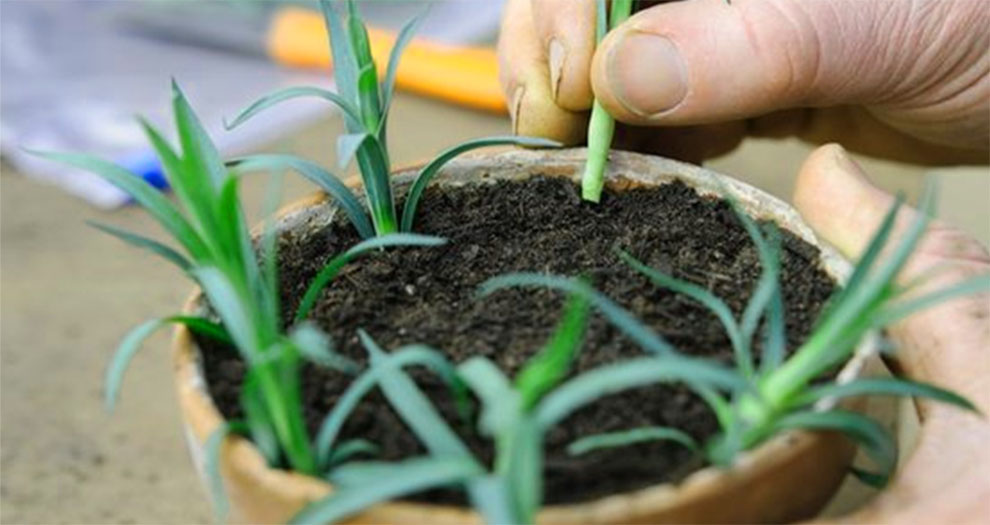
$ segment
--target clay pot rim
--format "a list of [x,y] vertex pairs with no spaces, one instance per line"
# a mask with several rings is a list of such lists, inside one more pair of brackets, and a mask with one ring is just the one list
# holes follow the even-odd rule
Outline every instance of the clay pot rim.
[[[757,478],[759,473],[788,463],[788,459],[815,449],[821,440],[837,438],[834,434],[788,430],[739,456],[732,467],[725,469],[709,466],[695,471],[678,483],[666,483],[577,503],[543,506],[536,521],[567,522],[581,516],[587,521],[629,518],[628,509],[639,509],[643,515],[671,507],[712,489],[732,478],[745,477]],[[793,208],[776,197],[728,176],[719,176],[719,183],[711,183],[713,172],[700,167],[663,158],[613,150],[607,185],[620,189],[680,180],[703,194],[721,196],[722,189],[731,192],[746,211],[755,217],[772,219],[819,249],[824,270],[839,284],[844,283],[851,270],[849,263],[828,244],[818,239]],[[187,435],[199,472],[203,473],[203,458],[197,456],[193,440],[202,443],[206,436],[225,421],[208,394],[198,352],[189,330],[184,325],[176,325],[173,339],[174,365],[180,403],[187,427]],[[258,483],[276,491],[303,495],[308,500],[317,500],[333,491],[332,485],[320,479],[268,466],[260,453],[248,439],[231,435],[225,445],[224,460],[241,464],[241,470],[254,474]],[[497,160],[515,162],[521,166],[551,160],[546,175],[579,177],[580,169],[575,175],[553,172],[568,163],[583,162],[585,149],[575,148],[558,150],[512,150],[495,153],[468,155],[451,163],[445,170],[459,167],[463,171],[481,169]],[[331,206],[329,196],[320,191],[287,204],[278,211],[278,228],[299,227],[318,207]],[[442,515],[457,521],[472,520],[478,516],[471,508],[451,505],[390,501],[375,506],[393,514],[409,511]],[[849,382],[861,373],[868,358],[876,353],[878,335],[870,333],[838,374],[837,383]],[[667,168],[663,176],[638,177],[636,168],[646,163]],[[198,286],[189,296],[181,310],[185,313],[195,313],[200,295]],[[395,171],[393,176],[408,183],[411,173],[423,165],[416,164]],[[834,405],[834,400],[825,400],[815,408],[823,409]],[[353,187],[360,187],[357,177],[347,182]]]

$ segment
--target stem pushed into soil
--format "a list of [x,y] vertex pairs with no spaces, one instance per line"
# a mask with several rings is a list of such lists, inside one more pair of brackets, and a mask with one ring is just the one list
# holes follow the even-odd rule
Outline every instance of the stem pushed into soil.
[[[608,161],[608,155],[614,134],[615,122],[597,99],[595,99],[589,123],[587,143],[588,156],[582,180],[582,197],[586,200],[599,203],[604,183],[604,176]],[[599,0],[598,5],[596,27],[596,44],[600,44],[608,29],[614,28],[629,18],[632,8],[632,0],[613,0],[610,13],[607,20],[604,0]]]

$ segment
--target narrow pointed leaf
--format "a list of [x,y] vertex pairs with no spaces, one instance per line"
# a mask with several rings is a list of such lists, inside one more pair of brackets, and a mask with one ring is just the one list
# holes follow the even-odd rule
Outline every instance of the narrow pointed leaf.
[[226,129],[230,130],[235,128],[262,111],[282,102],[296,98],[311,97],[321,98],[330,102],[340,109],[343,113],[345,118],[358,123],[360,118],[355,107],[346,99],[338,94],[322,88],[309,86],[300,86],[281,89],[263,96],[246,108],[230,123],[225,123]]
[[391,50],[383,84],[381,88],[382,102],[381,106],[382,112],[381,126],[377,133],[383,144],[385,143],[385,125],[395,87],[396,75],[403,51],[417,32],[429,8],[410,20],[402,27],[395,40]]
[[329,466],[332,467],[346,462],[359,455],[374,456],[380,454],[380,447],[374,443],[364,439],[352,439],[340,443],[332,452],[327,459]]
[[159,131],[144,119],[139,119],[140,124],[157,155],[168,178],[169,184],[188,214],[199,227],[199,231],[206,232],[211,231],[215,226],[212,207],[213,193],[209,183],[198,170],[190,170],[188,166],[161,135]]
[[208,336],[221,342],[229,342],[230,340],[222,326],[216,324],[201,318],[179,315],[158,319],[148,320],[132,329],[121,341],[106,369],[104,383],[104,401],[107,411],[113,411],[117,400],[124,373],[133,358],[140,349],[143,341],[158,330],[169,324],[184,324],[194,332]]
[[345,169],[354,157],[357,151],[368,138],[370,135],[367,133],[357,133],[353,134],[340,135],[337,140],[337,161],[339,169]]
[[178,84],[173,80],[172,84],[173,94],[173,110],[176,122],[176,127],[182,149],[183,163],[195,172],[199,172],[201,177],[206,176],[206,180],[211,182],[214,189],[218,190],[222,186],[226,176],[224,165],[216,148],[213,144]]
[[336,370],[350,374],[358,373],[359,365],[351,359],[334,351],[334,346],[330,337],[311,323],[302,323],[293,328],[290,338],[301,354],[310,361],[322,367]]
[[499,476],[488,475],[470,480],[469,486],[469,494],[471,505],[482,517],[487,525],[523,523],[523,520],[516,516],[514,511],[506,481],[503,477]]
[[220,462],[222,446],[227,437],[235,433],[242,433],[246,430],[241,422],[222,422],[208,437],[204,447],[204,468],[206,475],[208,488],[213,504],[215,515],[218,523],[225,523],[229,509],[229,502],[224,487],[223,479],[221,473]]
[[867,378],[854,380],[843,384],[829,384],[813,388],[809,390],[795,400],[794,406],[799,406],[812,404],[823,398],[840,398],[867,395],[876,396],[880,395],[908,397],[921,397],[953,405],[969,411],[978,412],[976,406],[962,396],[942,388],[926,383],[900,378]]
[[260,351],[260,345],[250,313],[245,307],[248,298],[240,296],[227,276],[214,267],[193,269],[193,274],[208,298],[211,305],[218,314],[231,337],[235,342],[237,347],[250,359],[257,358]]
[[714,389],[739,390],[747,386],[742,378],[735,372],[716,364],[701,360],[675,357],[648,357],[632,359],[622,362],[603,366],[584,373],[566,382],[546,396],[535,408],[534,416],[544,430],[556,424],[578,409],[603,397],[637,387],[666,382],[683,382],[692,387],[700,386]]
[[377,503],[434,488],[461,483],[482,473],[479,467],[471,461],[455,458],[437,458],[430,457],[410,459],[393,465],[387,470],[388,476],[376,476],[374,480],[362,485],[345,485],[322,500],[309,505],[293,518],[289,523],[321,525],[341,520]]
[[185,257],[170,247],[152,239],[140,235],[114,226],[93,221],[86,221],[88,225],[101,231],[117,238],[126,243],[136,247],[150,251],[164,258],[185,272],[188,272],[192,265]]
[[278,467],[281,455],[278,439],[273,421],[264,401],[262,392],[259,387],[259,376],[261,367],[254,366],[247,369],[240,395],[240,401],[241,407],[244,412],[245,426],[253,443],[259,450],[269,466]]
[[357,244],[344,253],[332,258],[323,268],[311,282],[301,300],[294,319],[296,323],[306,318],[322,291],[336,276],[343,267],[357,257],[370,251],[380,248],[402,246],[416,246],[425,247],[443,245],[447,240],[438,237],[414,234],[396,233],[371,238]]
[[600,449],[624,447],[636,444],[661,440],[673,441],[695,451],[699,449],[697,442],[689,435],[677,429],[669,427],[641,427],[628,430],[598,434],[583,437],[570,443],[567,448],[567,452],[571,455],[582,455]]
[[547,392],[556,386],[566,376],[582,342],[590,306],[587,296],[573,294],[567,303],[563,317],[550,340],[540,352],[528,361],[514,380],[521,396],[524,409],[529,409]]
[[472,458],[470,450],[440,415],[432,403],[409,376],[400,369],[365,331],[359,330],[358,335],[370,355],[371,366],[379,371],[379,385],[391,405],[407,425],[433,455],[455,458]]
[[786,415],[776,422],[775,427],[777,431],[794,429],[813,430],[829,430],[841,432],[863,446],[866,453],[879,465],[882,475],[888,475],[893,469],[897,461],[897,449],[892,437],[880,424],[869,418],[856,413],[840,410],[833,410],[825,412],[802,412]]
[[117,165],[92,156],[71,153],[39,152],[28,150],[29,153],[94,173],[125,192],[144,208],[180,243],[186,248],[192,258],[198,260],[208,258],[208,251],[197,233],[169,200],[156,189],[138,176]]
[[[378,383],[380,369],[370,368],[351,382],[347,389],[321,423],[315,443],[317,453],[324,468],[333,452],[335,440],[347,419],[361,400]],[[466,395],[465,386],[461,384],[453,367],[439,351],[420,345],[416,345],[401,348],[389,356],[395,367],[403,368],[409,366],[426,366],[442,377],[453,390],[461,392],[461,396]]]
[[362,238],[369,238],[374,236],[374,230],[362,204],[354,193],[339,177],[317,165],[301,158],[292,155],[270,154],[243,157],[233,160],[229,163],[233,169],[247,171],[262,170],[293,169],[319,186],[334,198],[348,216]]
[[875,327],[880,328],[888,326],[913,314],[949,300],[963,296],[982,293],[990,291],[990,273],[969,278],[955,284],[921,296],[893,303],[880,313],[874,322]]
[[635,342],[648,351],[660,355],[676,355],[676,350],[660,336],[644,325],[629,312],[614,302],[585,284],[570,278],[534,273],[514,273],[495,277],[482,283],[479,288],[480,295],[484,296],[501,289],[518,287],[547,288],[563,291],[568,293],[586,295],[593,306],[612,323]]
[[750,361],[748,349],[748,345],[740,332],[740,328],[728,306],[720,299],[706,289],[694,284],[660,272],[646,265],[622,250],[616,250],[620,258],[627,264],[650,279],[656,285],[686,296],[698,302],[710,310],[721,322],[734,349],[738,365],[745,370],[745,365]]
[[408,191],[400,225],[400,231],[409,232],[412,228],[418,203],[427,186],[440,169],[450,161],[460,155],[469,151],[485,147],[501,145],[516,145],[530,147],[560,147],[561,143],[541,138],[517,136],[498,136],[471,140],[450,148],[440,154],[424,167],[417,176]]
[[[354,60],[354,52],[351,46],[349,35],[339,15],[329,0],[320,0],[320,7],[328,30],[329,42],[333,64],[333,73],[336,85],[343,99],[356,106],[357,102],[357,66]],[[353,133],[359,130],[351,127],[352,123],[348,123],[348,129]],[[356,126],[360,125],[360,119],[356,118],[352,124]]]

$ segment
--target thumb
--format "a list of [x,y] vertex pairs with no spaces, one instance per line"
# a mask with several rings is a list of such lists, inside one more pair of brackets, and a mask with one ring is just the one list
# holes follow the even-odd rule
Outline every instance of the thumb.
[[980,65],[986,46],[985,27],[990,14],[981,0],[942,0],[896,1],[830,0],[803,1],[785,0],[695,0],[657,5],[638,13],[604,39],[595,55],[591,72],[594,91],[610,113],[626,123],[648,125],[689,125],[751,117],[793,107],[819,107],[849,104],[906,107],[920,113],[920,106],[950,105],[953,97],[980,83],[986,69]]
[[[890,335],[900,346],[895,364],[907,375],[919,380],[930,381],[957,391],[977,403],[985,413],[990,413],[990,362],[987,358],[987,350],[990,346],[990,297],[985,293],[947,301],[913,315],[891,327]],[[867,246],[893,202],[893,198],[867,181],[863,172],[846,154],[840,146],[832,144],[817,149],[804,164],[798,177],[793,201],[802,215],[817,233],[854,261]],[[921,282],[911,293],[924,294],[938,290],[975,276],[990,274],[990,256],[981,244],[942,221],[933,220],[898,278],[902,284]],[[917,211],[904,206],[896,219],[891,244],[897,244],[901,232],[917,219]],[[934,407],[921,405],[922,415]]]

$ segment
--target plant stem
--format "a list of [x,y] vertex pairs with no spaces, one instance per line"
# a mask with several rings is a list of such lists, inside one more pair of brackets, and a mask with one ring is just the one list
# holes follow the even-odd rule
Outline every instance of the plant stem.
[[[599,203],[604,183],[604,176],[608,161],[608,155],[614,134],[615,122],[597,99],[595,99],[590,119],[588,130],[587,147],[588,155],[582,180],[582,197],[586,200]],[[609,28],[614,28],[624,22],[630,15],[632,8],[632,0],[613,0],[610,15],[606,21],[605,5],[604,0],[599,0],[598,5],[596,27],[596,44],[600,43]]]
[[[316,474],[316,462],[304,424],[301,410],[300,395],[292,395],[285,390],[299,387],[298,382],[284,383],[280,381],[275,367],[262,365],[258,373],[259,386],[264,393],[263,398],[266,404],[278,439],[292,469],[303,474]],[[294,374],[298,377],[300,367],[294,366],[292,371],[287,375]]]
[[366,195],[376,234],[380,236],[398,231],[398,224],[389,177],[389,165],[384,154],[378,144],[377,139],[369,138],[358,150],[356,154],[365,187]]

